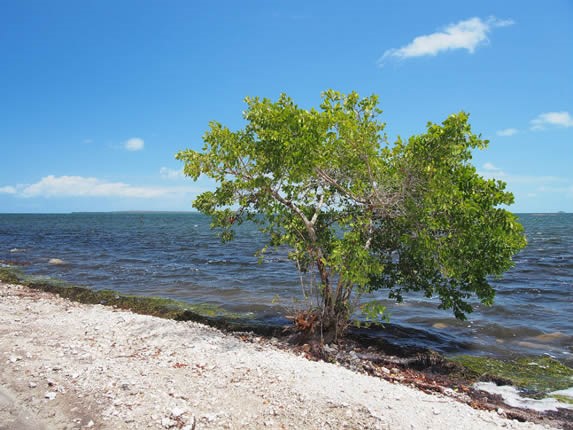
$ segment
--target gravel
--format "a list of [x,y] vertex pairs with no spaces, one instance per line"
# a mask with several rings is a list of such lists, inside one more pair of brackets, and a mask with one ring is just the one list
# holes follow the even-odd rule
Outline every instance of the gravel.
[[539,429],[548,427],[504,419],[499,413],[476,410],[441,394],[430,395],[407,386],[395,384],[324,362],[313,362],[268,344],[244,342],[240,338],[197,323],[167,320],[97,305],[84,305],[22,286],[0,283],[0,430],[85,429],[406,429]]

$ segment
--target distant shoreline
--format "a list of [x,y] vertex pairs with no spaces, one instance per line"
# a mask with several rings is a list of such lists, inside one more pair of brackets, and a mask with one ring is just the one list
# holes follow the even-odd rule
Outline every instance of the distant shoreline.
[[[201,214],[201,212],[195,210],[183,211],[166,211],[144,210],[127,210],[123,211],[73,211],[51,212],[0,212],[0,215],[61,215],[96,214]],[[523,215],[539,216],[552,215],[573,215],[573,212],[559,211],[555,212],[514,212],[516,216]]]

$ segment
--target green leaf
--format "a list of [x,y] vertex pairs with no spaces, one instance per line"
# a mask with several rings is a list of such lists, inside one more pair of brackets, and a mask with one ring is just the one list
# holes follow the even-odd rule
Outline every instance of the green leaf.
[[[275,102],[264,98],[245,98],[245,128],[233,131],[217,122],[211,122],[205,135],[203,151],[183,150],[175,156],[183,162],[185,174],[196,180],[203,175],[217,182],[217,189],[200,194],[193,203],[194,207],[212,217],[212,226],[218,230],[223,241],[233,240],[235,226],[247,220],[256,223],[267,235],[270,246],[289,246],[289,255],[301,273],[303,297],[319,297],[312,309],[319,308],[321,332],[340,334],[363,292],[385,289],[389,297],[401,302],[411,290],[430,296],[438,295],[442,308],[451,309],[456,317],[464,318],[472,309],[468,301],[474,296],[486,304],[493,303],[494,291],[488,282],[489,276],[498,276],[512,266],[512,257],[526,244],[523,229],[515,216],[501,206],[513,203],[513,195],[505,190],[505,182],[482,178],[471,163],[472,150],[485,148],[489,142],[471,132],[468,113],[462,112],[448,116],[441,124],[428,123],[425,133],[389,144],[384,133],[385,123],[379,122],[378,96],[362,98],[355,92],[345,95],[331,89],[323,93],[319,108],[307,110],[299,107],[284,93]],[[364,306],[363,311],[371,315],[386,315],[385,308]],[[311,289],[319,294],[308,294]]]

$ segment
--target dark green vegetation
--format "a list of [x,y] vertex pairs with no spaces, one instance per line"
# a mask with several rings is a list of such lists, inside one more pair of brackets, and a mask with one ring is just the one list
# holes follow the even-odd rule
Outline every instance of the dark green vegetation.
[[[484,380],[505,381],[537,397],[542,397],[549,392],[571,388],[573,384],[573,369],[562,364],[556,360],[546,356],[517,358],[513,360],[501,360],[483,357],[465,355],[450,359],[473,371],[479,379]],[[560,396],[561,401],[573,402],[571,398]]]
[[[492,304],[495,295],[487,277],[500,275],[512,266],[512,256],[526,245],[523,229],[514,215],[499,206],[513,203],[513,195],[505,190],[505,182],[481,177],[470,162],[473,150],[485,148],[489,142],[472,133],[466,113],[451,115],[441,124],[428,123],[426,133],[389,144],[383,132],[385,125],[378,120],[377,96],[361,98],[355,93],[346,95],[330,90],[325,92],[319,109],[301,109],[285,94],[275,101],[246,98],[245,127],[235,132],[214,121],[204,136],[203,151],[186,150],[178,153],[177,158],[185,163],[184,173],[196,180],[201,176],[211,177],[219,184],[215,191],[202,193],[192,205],[213,218],[212,226],[219,229],[223,240],[232,240],[234,227],[246,221],[257,223],[268,236],[270,246],[288,246],[291,250],[290,257],[306,280],[303,290],[309,309],[294,316],[298,328],[329,342],[343,333],[364,292],[387,289],[389,297],[401,301],[408,292],[419,291],[429,297],[438,296],[441,308],[450,309],[460,319],[473,310],[468,300],[475,296],[484,304]],[[370,317],[383,316],[384,308],[369,303],[363,310]]]
[[[217,306],[209,304],[193,304],[165,298],[155,297],[124,295],[111,290],[93,290],[88,288],[68,284],[59,280],[49,279],[37,279],[25,276],[14,268],[8,267],[0,268],[0,281],[23,285],[43,291],[49,292],[74,301],[87,304],[101,304],[116,307],[122,309],[128,309],[136,313],[183,321],[187,320],[205,323],[215,327],[234,330],[251,329],[258,329],[252,324],[246,323],[243,315],[229,312]],[[266,329],[260,326],[259,331],[272,333],[272,329]]]

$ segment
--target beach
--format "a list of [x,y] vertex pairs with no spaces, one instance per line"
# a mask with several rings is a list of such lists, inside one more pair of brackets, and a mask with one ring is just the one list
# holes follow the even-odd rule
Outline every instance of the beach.
[[134,313],[100,305],[85,305],[23,286],[0,282],[0,429],[129,429],[152,428],[194,429],[295,429],[441,429],[445,428],[484,429],[539,429],[547,426],[506,419],[496,411],[476,410],[444,394],[427,394],[419,390],[355,372],[333,364],[310,361],[293,353],[265,344],[243,341],[240,336],[227,334],[195,322],[178,322]]

